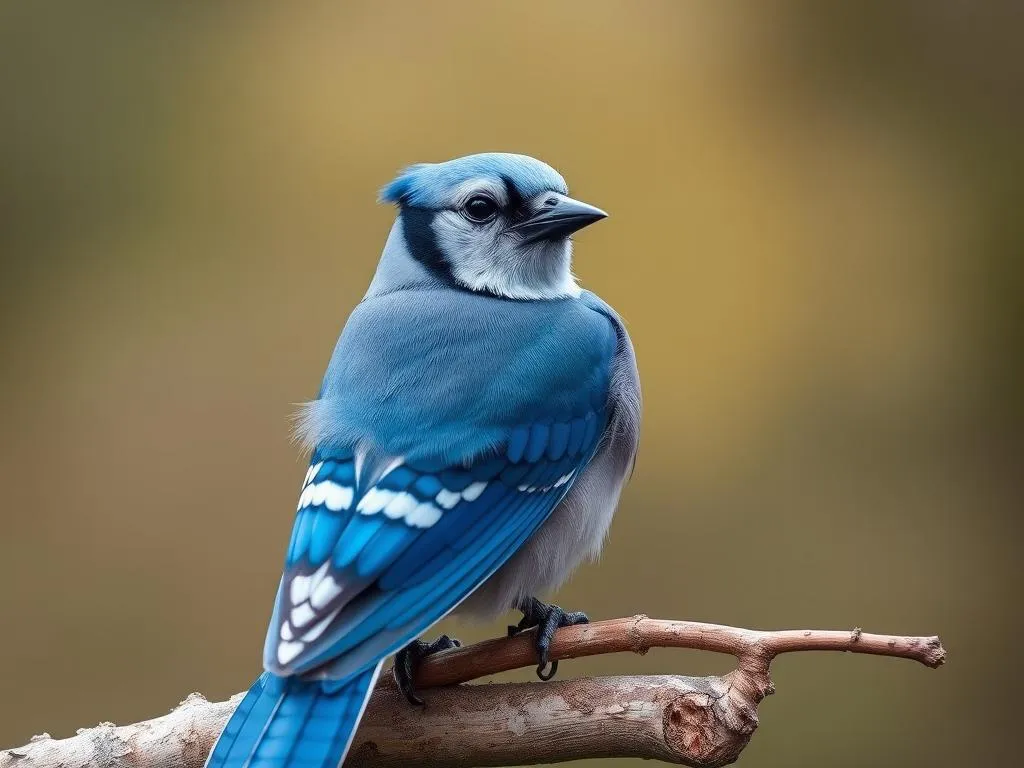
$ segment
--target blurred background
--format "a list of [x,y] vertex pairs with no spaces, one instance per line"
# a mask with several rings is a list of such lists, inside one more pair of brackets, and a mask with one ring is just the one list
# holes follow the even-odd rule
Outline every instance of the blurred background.
[[[193,689],[218,699],[246,687],[259,670],[263,638],[305,464],[288,437],[292,405],[314,396],[337,334],[366,287],[394,214],[374,196],[402,165],[492,149],[531,153],[559,167],[578,196],[610,210],[612,218],[578,237],[576,271],[628,320],[644,381],[645,417],[640,457],[601,564],[582,569],[557,599],[598,619],[643,613],[764,628],[818,627],[943,636],[951,662],[935,673],[908,661],[826,654],[786,655],[773,666],[779,694],[761,705],[762,727],[741,760],[750,766],[1008,766],[1020,700],[1022,401],[1021,395],[1024,77],[1019,4],[933,2],[716,4],[683,2],[416,3],[392,2],[274,3],[0,2],[0,515],[0,647],[4,662],[0,746],[16,746],[42,730],[61,737],[104,719],[124,723],[163,714]],[[666,651],[563,663],[562,675],[635,672],[716,673],[730,669],[730,658]],[[504,631],[449,622],[444,627],[469,641]]]

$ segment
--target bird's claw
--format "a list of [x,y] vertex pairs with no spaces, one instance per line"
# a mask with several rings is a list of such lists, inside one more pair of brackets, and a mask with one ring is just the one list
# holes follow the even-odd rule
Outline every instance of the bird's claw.
[[511,637],[533,628],[537,629],[535,645],[539,662],[536,672],[541,681],[549,681],[557,673],[558,661],[550,661],[549,657],[551,641],[556,630],[563,627],[589,623],[589,619],[584,612],[567,612],[557,606],[544,603],[535,598],[527,598],[520,603],[518,608],[523,614],[522,620],[516,625],[508,627],[508,636]]
[[444,634],[431,643],[418,640],[413,641],[396,654],[393,669],[393,675],[396,683],[403,694],[410,703],[417,706],[423,706],[425,702],[418,695],[415,688],[414,679],[419,666],[426,657],[445,650],[461,647],[461,642]]

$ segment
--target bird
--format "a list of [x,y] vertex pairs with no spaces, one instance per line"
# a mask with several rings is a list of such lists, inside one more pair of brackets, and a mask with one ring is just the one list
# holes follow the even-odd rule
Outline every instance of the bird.
[[491,152],[408,166],[380,191],[379,201],[396,207],[396,216],[368,290],[345,322],[315,399],[299,407],[295,435],[311,450],[264,647],[263,672],[241,700],[206,761],[209,768],[334,768],[343,762],[386,657],[395,656],[393,677],[411,705],[423,704],[412,679],[426,656],[459,644],[445,635],[430,643],[419,638],[452,612],[487,621],[516,608],[524,617],[508,634],[533,631],[540,678],[549,679],[558,662],[549,662],[550,639],[559,627],[588,622],[586,613],[565,611],[537,597],[561,586],[580,563],[598,556],[636,457],[640,422],[640,383],[633,346],[621,317],[597,295],[581,288],[572,272],[573,234],[607,216],[603,210],[570,197],[564,178],[548,164],[527,155]]

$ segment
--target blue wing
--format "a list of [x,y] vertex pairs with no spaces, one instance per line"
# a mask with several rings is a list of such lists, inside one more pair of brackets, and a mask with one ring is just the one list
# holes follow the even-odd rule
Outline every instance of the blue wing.
[[487,453],[464,465],[448,466],[427,460],[390,463],[373,483],[362,489],[359,479],[367,470],[350,450],[317,450],[303,484],[285,570],[265,646],[265,666],[276,674],[316,673],[336,680],[350,677],[404,646],[453,609],[502,564],[540,527],[592,457],[607,420],[603,409],[594,409],[569,420],[517,426],[500,449]]

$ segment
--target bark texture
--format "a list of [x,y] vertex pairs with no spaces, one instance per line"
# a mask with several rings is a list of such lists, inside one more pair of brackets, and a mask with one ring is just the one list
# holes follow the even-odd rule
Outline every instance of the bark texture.
[[[345,766],[421,766],[425,768],[523,765],[599,757],[639,757],[704,768],[732,763],[744,749],[757,726],[757,705],[773,690],[768,667],[777,654],[796,651],[835,650],[909,658],[933,668],[945,662],[945,652],[937,637],[885,636],[853,631],[788,630],[769,632],[693,622],[657,620],[636,616],[558,630],[552,645],[553,660],[624,651],[643,653],[653,647],[693,648],[731,654],[739,660],[736,670],[719,677],[645,676],[600,677],[539,683],[462,685],[470,680],[536,663],[530,635],[492,640],[438,654],[425,661],[416,679],[427,705],[421,708],[410,706],[387,675],[377,684]],[[200,768],[241,695],[224,702],[211,702],[194,693],[166,716],[120,727],[106,722],[59,741],[45,734],[33,738],[29,744],[0,753],[0,768]]]

